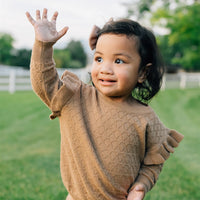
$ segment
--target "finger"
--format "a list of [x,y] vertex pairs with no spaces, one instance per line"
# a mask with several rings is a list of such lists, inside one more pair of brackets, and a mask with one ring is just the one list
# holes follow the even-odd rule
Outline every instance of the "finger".
[[134,190],[137,191],[145,191],[145,189],[144,185],[140,184],[139,184],[135,186]]
[[53,15],[51,21],[55,23],[58,15],[58,14],[57,10]]
[[68,27],[64,27],[61,31],[58,32],[58,39],[59,39],[64,36],[67,32],[69,28]]
[[40,14],[40,10],[36,10],[36,20],[40,20],[41,19]]
[[45,8],[44,7],[43,12],[42,19],[47,19],[47,9]]
[[134,200],[143,200],[144,196],[141,192],[140,194],[137,194],[134,198]]
[[35,21],[32,17],[29,12],[26,12],[26,15],[30,23],[34,26],[35,22]]

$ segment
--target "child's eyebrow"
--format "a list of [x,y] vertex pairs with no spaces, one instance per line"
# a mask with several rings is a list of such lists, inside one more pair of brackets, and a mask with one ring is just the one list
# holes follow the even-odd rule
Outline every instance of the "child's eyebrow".
[[129,55],[125,53],[117,53],[113,55],[118,56],[124,56],[130,59],[131,59],[133,58]]
[[102,55],[104,54],[98,51],[94,51],[96,52],[93,54],[98,54]]
[[[125,53],[117,53],[113,55],[116,56],[124,56],[130,59],[131,59],[133,58],[129,55]],[[98,54],[103,55],[103,53],[99,51],[97,51],[93,54]]]

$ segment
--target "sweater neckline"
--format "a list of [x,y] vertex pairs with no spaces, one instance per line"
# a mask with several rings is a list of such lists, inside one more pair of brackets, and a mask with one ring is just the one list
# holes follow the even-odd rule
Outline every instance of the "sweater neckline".
[[109,106],[114,107],[112,108],[117,109],[121,111],[124,111],[132,113],[146,113],[146,114],[150,112],[151,112],[151,110],[150,106],[141,104],[143,103],[138,102],[135,98],[131,96],[127,99],[126,100],[121,102],[112,100],[113,99],[104,95],[100,92],[97,90],[96,89],[97,95],[100,101],[102,101]]

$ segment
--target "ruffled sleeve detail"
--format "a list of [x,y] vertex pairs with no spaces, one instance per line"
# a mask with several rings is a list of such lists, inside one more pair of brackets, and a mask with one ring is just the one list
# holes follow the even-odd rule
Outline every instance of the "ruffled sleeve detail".
[[61,116],[61,112],[62,108],[66,105],[75,93],[77,92],[81,85],[81,82],[79,78],[74,74],[68,71],[65,71],[61,78],[62,84],[62,85],[55,95],[52,100],[51,105],[52,114],[50,115],[50,119],[54,119],[57,117]]
[[169,130],[167,135],[166,136],[164,140],[160,145],[158,144],[156,144],[149,148],[146,153],[144,160],[144,164],[147,165],[151,165],[160,164],[164,163],[169,157],[171,155],[169,154],[174,152],[174,148],[178,147],[179,143],[180,143],[184,136],[176,131],[174,130]]

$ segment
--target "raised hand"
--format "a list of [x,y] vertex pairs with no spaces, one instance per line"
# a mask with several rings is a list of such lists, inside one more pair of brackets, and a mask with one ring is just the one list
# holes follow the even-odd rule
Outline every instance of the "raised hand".
[[63,36],[65,35],[68,29],[68,27],[64,27],[61,31],[57,32],[56,27],[56,21],[58,14],[58,12],[55,12],[52,17],[51,21],[50,22],[47,18],[47,10],[48,9],[44,8],[42,16],[42,18],[41,18],[39,10],[36,10],[36,20],[33,19],[29,12],[26,12],[26,15],[29,21],[33,26],[35,31],[35,38],[40,41],[45,42],[55,42]]

